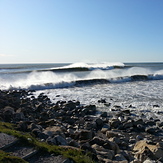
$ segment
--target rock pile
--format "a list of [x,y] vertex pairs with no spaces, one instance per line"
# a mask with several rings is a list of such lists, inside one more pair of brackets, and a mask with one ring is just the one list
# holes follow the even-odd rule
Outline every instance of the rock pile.
[[85,152],[91,152],[93,157],[96,162],[108,163],[115,162],[127,163],[128,162],[136,163],[157,161],[158,162],[163,162],[163,123],[158,119],[147,119],[142,115],[137,115],[133,114],[131,109],[125,109],[118,106],[114,107],[112,112],[103,112],[97,116],[97,109],[95,105],[87,105],[85,106],[81,105],[79,101],[59,101],[55,104],[51,102],[47,95],[41,94],[36,98],[33,95],[33,91],[18,90],[20,91],[0,91],[0,120],[13,123],[17,125],[17,129],[25,132],[29,132],[41,141],[44,141],[52,145],[69,146],[82,149]]

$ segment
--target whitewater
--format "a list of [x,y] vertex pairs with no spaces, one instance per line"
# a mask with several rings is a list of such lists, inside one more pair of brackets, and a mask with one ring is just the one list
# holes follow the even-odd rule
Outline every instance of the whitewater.
[[[77,100],[83,104],[95,104],[99,110],[110,112],[114,105],[119,106],[125,108],[129,108],[139,113],[145,114],[148,118],[155,117],[163,120],[162,114],[163,110],[163,63],[108,63],[84,63],[62,64],[0,64],[0,90],[11,90],[20,89],[31,90],[35,90],[35,96],[37,96],[41,93],[48,95],[52,102],[56,102],[60,100]],[[97,102],[101,99],[103,99],[107,102],[105,104]]]

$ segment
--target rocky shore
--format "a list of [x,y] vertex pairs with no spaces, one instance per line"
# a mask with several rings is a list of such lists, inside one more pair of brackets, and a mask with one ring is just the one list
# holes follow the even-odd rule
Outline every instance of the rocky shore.
[[[95,105],[81,105],[79,101],[59,101],[55,103],[51,102],[47,95],[41,94],[37,97],[33,96],[33,91],[17,90],[19,91],[0,91],[0,120],[3,122],[8,122],[16,124],[18,131],[28,132],[42,142],[47,142],[48,144],[82,149],[85,153],[90,152],[94,161],[101,163],[115,163],[117,162],[126,163],[130,162],[135,163],[149,163],[156,162],[160,163],[163,162],[163,122],[158,119],[151,118],[147,119],[144,114],[140,113],[139,115],[132,110],[132,105],[127,109],[120,106],[114,106],[110,112],[102,112],[97,114],[98,111]],[[104,99],[99,99],[98,103],[104,103],[108,105]],[[163,115],[163,111],[159,113]]]

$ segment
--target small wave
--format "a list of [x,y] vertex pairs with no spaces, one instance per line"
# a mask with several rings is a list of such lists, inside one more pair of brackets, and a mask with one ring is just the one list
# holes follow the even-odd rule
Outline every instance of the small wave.
[[86,80],[79,80],[75,81],[74,87],[75,86],[79,86],[88,85],[101,84],[106,84],[110,82],[106,79],[88,79]]
[[149,79],[148,76],[149,75],[132,75],[131,78],[132,81],[144,81]]

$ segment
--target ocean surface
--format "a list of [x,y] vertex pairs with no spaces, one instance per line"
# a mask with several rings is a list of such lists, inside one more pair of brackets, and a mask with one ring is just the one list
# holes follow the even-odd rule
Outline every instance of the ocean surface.
[[[96,104],[99,110],[108,111],[114,106],[116,105],[120,106],[124,108],[130,108],[140,113],[144,113],[148,118],[155,117],[163,120],[162,114],[163,112],[163,63],[90,63],[92,64],[84,63],[78,63],[70,64],[65,64],[0,64],[0,90],[12,90],[19,89],[32,90],[36,90],[35,94],[36,96],[41,93],[45,93],[53,102],[57,102],[59,100],[79,100],[83,104]],[[99,99],[104,99],[108,105],[104,105],[103,103],[99,103]]]

